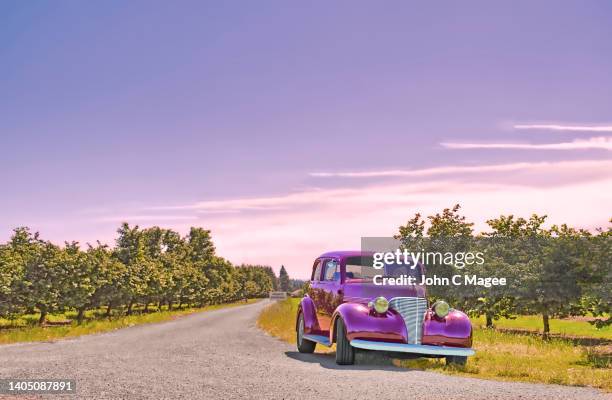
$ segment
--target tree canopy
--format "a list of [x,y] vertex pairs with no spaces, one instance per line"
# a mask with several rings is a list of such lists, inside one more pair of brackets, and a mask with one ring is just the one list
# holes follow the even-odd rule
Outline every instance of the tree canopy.
[[504,215],[487,221],[489,230],[477,234],[473,232],[473,224],[460,214],[460,205],[427,217],[428,223],[418,213],[400,228],[396,237],[404,248],[421,249],[429,252],[456,253],[479,252],[486,254],[484,263],[467,265],[460,267],[439,261],[426,264],[427,274],[450,278],[453,274],[506,277],[508,285],[487,287],[478,285],[470,286],[440,285],[429,287],[429,295],[434,299],[444,298],[472,315],[486,315],[487,326],[492,326],[494,319],[521,314],[541,314],[545,334],[549,333],[549,318],[591,314],[597,316],[609,316],[611,300],[612,265],[610,259],[610,234],[612,227],[607,230],[599,229],[596,234],[562,225],[544,226],[547,217],[534,214],[527,219],[510,215]]
[[170,310],[175,306],[190,305],[199,306],[239,300],[245,298],[264,297],[277,287],[277,279],[271,267],[258,265],[243,265],[236,267],[225,259],[217,255],[210,231],[194,226],[185,237],[172,230],[156,227],[144,229],[124,223],[119,229],[115,247],[111,248],[101,244],[87,245],[83,250],[78,242],[68,242],[61,246],[42,240],[38,233],[33,233],[26,227],[17,228],[8,242],[0,245],[0,316],[4,317],[35,311],[40,312],[40,323],[44,323],[47,314],[72,308],[78,312],[78,321],[82,322],[85,311],[105,306],[109,315],[113,309],[122,308],[129,314],[137,303],[147,309],[150,304],[167,305]]

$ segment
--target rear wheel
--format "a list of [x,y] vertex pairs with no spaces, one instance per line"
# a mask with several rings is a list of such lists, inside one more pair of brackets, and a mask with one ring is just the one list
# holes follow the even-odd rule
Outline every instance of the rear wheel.
[[465,366],[467,362],[467,356],[446,356],[446,365]]
[[336,333],[336,363],[339,365],[352,365],[354,362],[354,356],[355,350],[350,344],[349,340],[346,336],[346,328],[342,318],[338,318],[337,322]]
[[301,353],[313,353],[316,347],[316,343],[311,341],[304,338],[304,319],[303,314],[301,311],[298,317],[298,322],[297,335],[296,339],[298,351]]

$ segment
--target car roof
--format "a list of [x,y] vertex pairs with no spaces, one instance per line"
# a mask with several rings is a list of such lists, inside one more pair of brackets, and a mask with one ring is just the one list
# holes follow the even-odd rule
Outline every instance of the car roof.
[[330,251],[323,254],[317,258],[332,257],[342,259],[347,257],[364,256],[373,256],[373,251],[351,250],[338,250],[336,251]]

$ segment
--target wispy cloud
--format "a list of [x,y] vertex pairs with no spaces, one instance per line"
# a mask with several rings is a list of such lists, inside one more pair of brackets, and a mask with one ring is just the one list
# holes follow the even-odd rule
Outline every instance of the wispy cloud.
[[285,209],[290,205],[292,206],[309,204],[316,200],[316,191],[309,191],[281,196],[232,199],[220,200],[203,201],[190,204],[171,206],[159,206],[149,207],[148,210],[194,210],[200,213],[220,214],[229,213],[236,213],[242,211],[279,211]]
[[293,277],[303,277],[308,275],[312,259],[326,250],[360,248],[360,236],[389,236],[397,232],[397,227],[416,212],[428,215],[459,202],[468,219],[477,223],[476,230],[488,229],[483,222],[502,213],[527,216],[532,213],[549,214],[551,223],[567,223],[574,226],[589,228],[605,225],[608,220],[612,195],[608,189],[612,183],[612,159],[572,161],[521,163],[475,166],[452,166],[417,170],[401,171],[424,176],[429,179],[376,180],[372,182],[344,182],[344,187],[324,188],[307,188],[273,196],[243,197],[177,204],[163,207],[133,209],[116,212],[105,217],[107,222],[94,224],[86,219],[58,223],[54,234],[51,227],[44,229],[58,240],[73,237],[66,232],[76,229],[86,230],[87,234],[79,238],[84,242],[105,239],[105,243],[113,243],[115,222],[138,222],[145,226],[162,225],[186,234],[192,225],[202,225],[211,230],[219,253],[236,263],[270,264],[277,268],[283,263]]
[[[469,183],[480,190],[504,187],[508,184],[541,187],[540,183],[533,183],[537,176],[546,177],[562,174],[566,182],[574,181],[583,181],[588,178],[582,175],[578,177],[574,171],[580,171],[595,180],[611,177],[607,173],[612,167],[612,160],[580,160],[576,161],[531,162],[473,166],[452,166],[415,170],[321,173],[325,177],[366,177],[389,176],[432,176],[440,174],[440,178],[407,184],[400,182],[377,182],[364,186],[355,187],[348,185],[342,187],[323,189],[312,188],[276,196],[249,197],[219,200],[194,202],[189,204],[150,207],[146,210],[172,210],[184,212],[211,212],[211,219],[218,213],[218,218],[233,218],[232,213],[237,218],[243,218],[245,214],[266,218],[272,214],[282,215],[298,210],[316,210],[322,207],[331,207],[339,210],[350,203],[363,205],[368,210],[372,207],[378,209],[386,204],[409,204],[422,193],[432,193],[456,186],[465,187],[464,173],[476,173],[477,177],[471,177]],[[513,177],[522,177],[516,182]],[[224,212],[230,214],[225,217]]]
[[612,138],[602,137],[595,137],[584,140],[578,139],[571,142],[551,143],[541,144],[519,143],[467,143],[445,142],[439,144],[442,146],[451,149],[511,149],[534,150],[584,150],[595,149],[612,150]]
[[93,220],[96,222],[137,222],[174,221],[197,220],[199,217],[192,215],[158,215],[152,214],[150,215],[113,215],[100,217]]
[[312,172],[308,174],[313,177],[328,178],[340,177],[345,178],[362,178],[385,177],[422,177],[442,175],[457,174],[482,173],[493,172],[506,172],[547,166],[552,164],[547,162],[524,162],[520,163],[497,164],[489,165],[463,166],[448,166],[418,169],[400,170],[402,169],[390,170],[362,171],[352,172]]
[[466,179],[460,167],[445,167],[458,173],[419,182],[409,179],[382,181],[351,187],[324,189],[306,189],[294,193],[210,202],[206,201],[179,206],[187,213],[196,213],[200,210],[221,209],[241,210],[239,213],[212,215],[207,218],[206,226],[212,230],[219,253],[228,255],[233,262],[270,263],[275,266],[286,265],[294,276],[307,276],[311,259],[327,250],[359,248],[361,236],[389,236],[396,233],[397,227],[418,211],[428,215],[458,202],[464,206],[463,211],[470,220],[477,223],[476,230],[488,229],[483,222],[504,212],[528,217],[531,213],[548,214],[552,223],[563,223],[586,228],[604,225],[609,217],[609,206],[612,194],[605,190],[612,182],[609,172],[612,168],[612,160],[590,160],[540,163],[504,164],[497,166],[472,167],[471,171],[486,171]]
[[553,124],[515,124],[512,128],[519,130],[539,130],[560,131],[583,132],[612,132],[612,125],[575,125]]

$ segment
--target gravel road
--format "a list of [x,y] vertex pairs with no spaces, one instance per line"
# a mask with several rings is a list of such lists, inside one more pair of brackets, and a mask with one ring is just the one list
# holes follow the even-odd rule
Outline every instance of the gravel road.
[[48,379],[55,378],[76,379],[78,394],[69,396],[49,395],[45,398],[114,399],[354,399],[519,399],[612,399],[610,395],[593,389],[558,386],[500,382],[450,376],[378,365],[337,366],[332,355],[305,355],[297,353],[295,347],[268,336],[256,328],[255,321],[259,311],[270,302],[264,301],[254,304],[195,314],[165,323],[138,326],[109,333],[47,343],[32,343],[0,346],[0,378]]

